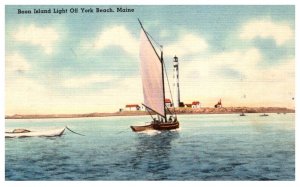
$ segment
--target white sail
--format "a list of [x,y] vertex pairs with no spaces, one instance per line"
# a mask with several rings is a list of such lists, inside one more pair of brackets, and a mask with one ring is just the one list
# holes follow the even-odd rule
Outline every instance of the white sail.
[[141,71],[143,87],[144,99],[144,104],[151,109],[159,114],[163,116],[165,116],[164,102],[164,96],[162,72],[162,67],[161,62],[156,53],[152,45],[148,39],[144,31],[142,30],[141,29],[140,40],[140,49]]

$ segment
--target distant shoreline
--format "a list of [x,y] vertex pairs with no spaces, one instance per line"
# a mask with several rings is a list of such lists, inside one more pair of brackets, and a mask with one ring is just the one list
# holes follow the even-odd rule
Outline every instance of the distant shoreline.
[[[293,109],[284,108],[280,107],[223,107],[221,108],[177,108],[175,109],[177,114],[228,114],[243,113],[241,112],[248,113],[295,113],[295,110]],[[121,111],[123,112],[107,113],[99,113],[75,114],[20,114],[10,115],[12,116],[7,115],[6,114],[5,119],[37,119],[60,118],[76,118],[95,117],[99,117],[122,116],[142,116],[150,114],[146,111]],[[170,107],[170,111],[174,112],[174,109]]]

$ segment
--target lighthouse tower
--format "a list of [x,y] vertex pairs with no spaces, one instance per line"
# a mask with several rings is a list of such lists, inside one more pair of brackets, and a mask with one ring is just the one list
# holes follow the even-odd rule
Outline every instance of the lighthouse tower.
[[174,89],[173,94],[174,92],[174,99],[173,97],[174,101],[173,101],[174,103],[174,107],[179,107],[180,101],[180,97],[179,80],[179,70],[178,57],[176,57],[176,54],[173,61],[173,83],[174,81],[173,85]]

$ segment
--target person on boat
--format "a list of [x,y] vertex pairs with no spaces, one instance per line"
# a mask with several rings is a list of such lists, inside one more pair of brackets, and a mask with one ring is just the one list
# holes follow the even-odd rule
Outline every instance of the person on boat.
[[172,122],[172,116],[170,116],[168,121],[171,122]]

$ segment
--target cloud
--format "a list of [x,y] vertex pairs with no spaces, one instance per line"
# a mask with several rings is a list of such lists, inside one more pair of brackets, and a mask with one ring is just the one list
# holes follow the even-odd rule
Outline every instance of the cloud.
[[[293,59],[284,59],[270,67],[262,66],[262,60],[263,60],[261,52],[255,48],[251,48],[247,49],[237,49],[233,51],[228,51],[209,55],[209,57],[204,57],[198,56],[189,61],[186,61],[180,65],[180,83],[182,100],[187,103],[193,100],[201,100],[204,106],[213,106],[219,98],[223,98],[226,106],[271,106],[294,107],[294,103],[291,99],[294,95],[294,79],[295,75]],[[246,98],[242,97],[246,94]]]
[[286,43],[294,39],[294,32],[292,28],[287,24],[283,23],[276,23],[269,20],[252,20],[254,21],[250,21],[242,26],[242,29],[239,35],[241,39],[248,40],[252,40],[256,38],[261,38],[265,39],[269,38],[273,38],[278,46],[284,45]]
[[[104,112],[115,112],[129,103],[135,103],[140,104],[142,101],[142,92],[141,79],[138,77],[119,78],[109,84],[113,85],[109,88],[95,91],[86,89],[84,87],[72,92],[62,92],[57,90],[53,90],[48,86],[40,83],[34,79],[22,77],[15,77],[14,79],[6,80],[5,90],[6,94],[6,106],[5,111],[7,115],[18,114],[35,114],[52,113],[56,114],[63,113],[81,113]],[[91,76],[89,77],[76,79],[80,82],[81,86],[88,82],[88,84],[96,83],[100,77]],[[100,81],[104,81],[105,78],[101,77]],[[106,82],[107,81],[111,78],[106,78]],[[73,79],[72,83],[77,80]]]
[[88,75],[90,76],[81,77],[71,78],[64,81],[63,85],[68,88],[74,88],[87,87],[93,85],[91,84],[99,83],[103,83],[110,82],[116,79],[116,77],[112,75]]
[[61,108],[62,111],[66,111],[69,113],[80,113],[87,112],[85,113],[94,112],[116,112],[120,108],[124,108],[126,104],[135,103],[139,105],[142,101],[143,94],[141,81],[140,77],[124,77],[122,78],[117,78],[110,82],[110,88],[94,91],[87,93],[86,91],[84,95],[77,93],[72,93],[66,97],[55,101],[57,104],[62,105],[59,103],[64,103],[65,108]]
[[39,113],[40,110],[41,112],[41,108],[43,108],[47,110],[47,103],[50,102],[49,99],[48,93],[45,87],[40,84],[39,84],[34,80],[29,78],[21,77],[15,77],[12,79],[6,79],[5,90],[5,105],[6,105],[5,109],[7,114],[26,113]]
[[208,47],[208,45],[205,39],[198,35],[193,33],[187,33],[183,35],[182,35],[175,43],[168,45],[165,46],[165,50],[164,50],[167,54],[172,56],[175,54],[178,56],[184,56],[192,54],[197,54],[205,51]]
[[121,48],[125,51],[130,54],[134,54],[134,55],[138,54],[138,41],[130,32],[126,27],[121,25],[122,26],[112,26],[103,30],[96,38],[94,44],[93,43],[94,48],[98,50],[102,50],[110,46],[117,46]]
[[[239,106],[243,105],[262,106],[293,106],[293,101],[289,100],[294,95],[294,78],[295,74],[294,65],[294,59],[282,59],[270,67],[262,67],[262,51],[256,48],[238,49],[216,53],[208,51],[209,45],[202,36],[194,33],[185,33],[175,42],[165,46],[164,52],[172,56],[176,54],[181,59],[188,55],[192,55],[180,65],[180,84],[182,100],[187,103],[194,100],[200,100],[204,106],[212,106],[219,98],[223,99],[225,106]],[[115,111],[126,104],[142,102],[143,96],[141,81],[140,77],[121,77],[115,74],[109,75],[94,74],[86,76],[72,77],[62,81],[64,88],[46,85],[48,83],[41,83],[36,78],[32,79],[15,76],[6,79],[6,114],[23,113],[75,113]],[[125,26],[111,26],[100,32],[94,40],[83,41],[79,44],[89,49],[102,50],[111,46],[119,47],[129,54],[138,56],[138,40]],[[32,25],[27,28],[21,26],[15,36],[16,41],[26,42],[41,47],[48,55],[53,52],[55,43],[59,37],[48,41],[38,40],[40,34],[29,34],[29,37],[21,36],[21,30],[25,31],[30,30],[37,33],[41,33],[43,29]],[[24,57],[16,52],[6,56],[6,72],[27,72],[32,68]],[[264,30],[252,35],[240,35],[242,39],[251,40],[257,37],[274,39],[278,45],[283,45],[294,37],[292,31],[292,36],[282,36],[271,30],[269,34],[263,34]],[[110,84],[109,88],[101,89],[86,89],[86,87],[101,83]],[[51,36],[51,28],[47,27],[50,31],[44,32],[44,36]],[[65,88],[76,88],[76,91],[72,90]],[[53,87],[61,89],[59,90],[53,89]],[[241,97],[246,94],[246,98]]]
[[[122,26],[112,26],[103,30],[98,35],[94,40],[96,42],[87,42],[82,41],[80,45],[81,50],[87,51],[89,48],[93,48],[97,50],[102,50],[108,47],[113,46],[118,46],[126,52],[134,56],[138,56],[139,52],[139,39],[134,36],[126,27],[121,25]],[[164,46],[164,51],[166,55],[172,56],[175,54],[181,56],[193,54],[197,54],[205,51],[208,47],[206,40],[197,34],[193,33],[185,33],[175,42]],[[160,34],[162,38],[168,33],[165,29]]]
[[10,54],[6,55],[5,61],[6,67],[6,73],[22,73],[26,72],[30,70],[30,66],[26,59],[18,53],[12,53],[14,54]]
[[[141,78],[139,77],[127,77],[125,78],[121,78],[114,82],[113,86],[111,88],[102,90],[100,94],[103,104],[109,105],[113,105],[116,109],[119,107],[123,107],[127,104],[133,103],[137,104],[141,104],[143,98],[143,94]],[[107,99],[103,99],[102,97],[107,97]]]
[[57,30],[51,27],[39,27],[33,24],[32,24],[28,26],[20,26],[17,30],[13,37],[15,41],[22,42],[30,44],[37,46],[42,47],[45,53],[49,55],[53,53],[54,47],[56,43],[59,39],[59,34]]
[[65,97],[59,97],[54,101],[60,106],[59,110],[69,113],[80,113],[103,112],[116,112],[120,108],[124,108],[126,104],[134,103],[139,104],[142,102],[143,94],[141,81],[140,77],[126,77],[122,78],[118,78],[111,82],[110,88],[95,91],[87,92],[83,95],[75,92]]
[[170,32],[164,29],[162,29],[159,33],[160,38],[164,38],[170,35]]
[[255,68],[255,67],[262,57],[261,53],[255,48],[251,48],[246,50],[240,50],[228,51],[209,55],[208,57],[203,57],[199,55],[190,60],[185,62],[182,66],[184,73],[183,77],[199,77],[210,80],[215,79],[218,77],[222,77],[224,79],[229,79],[233,77],[231,76],[226,77],[224,74],[220,75],[219,72],[223,71],[228,70],[228,72],[238,72],[242,75],[247,76],[251,70]]

